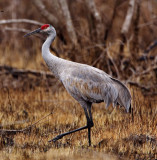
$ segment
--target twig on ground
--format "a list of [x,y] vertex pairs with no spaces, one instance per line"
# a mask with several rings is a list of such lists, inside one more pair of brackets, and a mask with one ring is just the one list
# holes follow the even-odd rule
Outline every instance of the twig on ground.
[[51,115],[52,113],[53,112],[50,113],[37,121],[29,126],[21,130],[24,131],[25,131],[31,128],[41,121],[42,120]]
[[37,124],[42,120],[51,115],[52,113],[53,112],[50,113],[37,121],[34,123],[23,129],[17,130],[1,129],[0,130],[0,134],[2,135],[6,134],[7,135],[14,135],[18,133],[22,133],[28,131],[29,130]]

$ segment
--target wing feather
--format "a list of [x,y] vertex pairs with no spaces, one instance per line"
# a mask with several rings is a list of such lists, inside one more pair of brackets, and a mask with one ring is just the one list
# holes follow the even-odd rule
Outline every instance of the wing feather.
[[131,103],[131,95],[127,87],[122,83],[118,80],[113,78],[110,78],[113,80],[115,88],[117,88],[118,92],[118,96],[117,101],[120,105],[125,107],[128,113],[129,111],[129,110]]

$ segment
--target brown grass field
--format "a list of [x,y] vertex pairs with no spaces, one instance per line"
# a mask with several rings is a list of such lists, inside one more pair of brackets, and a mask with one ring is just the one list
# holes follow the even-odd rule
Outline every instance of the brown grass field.
[[[33,160],[54,159],[62,160],[63,159],[99,159],[113,160],[120,159],[157,159],[157,121],[156,117],[157,113],[157,96],[144,96],[139,88],[129,86],[132,96],[132,103],[133,109],[131,115],[125,112],[124,108],[118,107],[113,109],[111,105],[106,111],[104,103],[94,104],[92,109],[94,122],[94,126],[92,129],[92,146],[88,148],[87,130],[81,131],[65,137],[55,143],[48,143],[48,141],[60,133],[74,129],[86,125],[86,119],[82,108],[65,90],[59,82],[55,81],[49,87],[47,80],[43,77],[39,77],[40,81],[38,85],[36,85],[35,77],[31,76],[21,78],[7,74],[3,74],[1,78],[2,85],[0,95],[0,121],[1,129],[21,129],[27,127],[52,112],[52,114],[41,121],[34,126],[30,130],[12,135],[10,134],[2,134],[0,138],[0,159],[9,160],[9,159],[18,160],[22,159],[24,160],[29,159]],[[10,52],[4,57],[5,50],[1,56],[0,63],[14,67],[31,69],[42,70],[49,70],[42,64],[43,62],[40,52],[28,62],[29,58],[22,58],[22,57]],[[27,54],[23,53],[23,57]],[[54,86],[56,87],[54,92]]]

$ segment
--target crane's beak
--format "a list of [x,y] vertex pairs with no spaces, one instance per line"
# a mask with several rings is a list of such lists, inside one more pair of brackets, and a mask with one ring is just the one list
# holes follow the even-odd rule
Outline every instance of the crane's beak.
[[24,35],[24,37],[25,37],[38,33],[40,33],[41,29],[39,28],[31,32]]

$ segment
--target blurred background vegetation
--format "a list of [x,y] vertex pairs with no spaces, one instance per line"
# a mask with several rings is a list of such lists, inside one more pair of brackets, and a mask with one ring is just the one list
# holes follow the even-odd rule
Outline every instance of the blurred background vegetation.
[[132,84],[145,88],[152,88],[156,83],[157,76],[156,69],[157,57],[156,59],[157,43],[157,0],[151,0],[88,0],[55,0],[51,1],[45,0],[34,0],[30,1],[12,0],[0,0],[0,47],[1,65],[6,65],[19,68],[28,69],[47,70],[40,54],[41,46],[45,38],[40,36],[28,38],[24,38],[23,35],[28,32],[41,26],[42,24],[47,23],[51,24],[57,29],[57,38],[51,48],[55,55],[77,62],[84,63],[97,67],[105,71],[111,75],[122,80],[126,80]]

